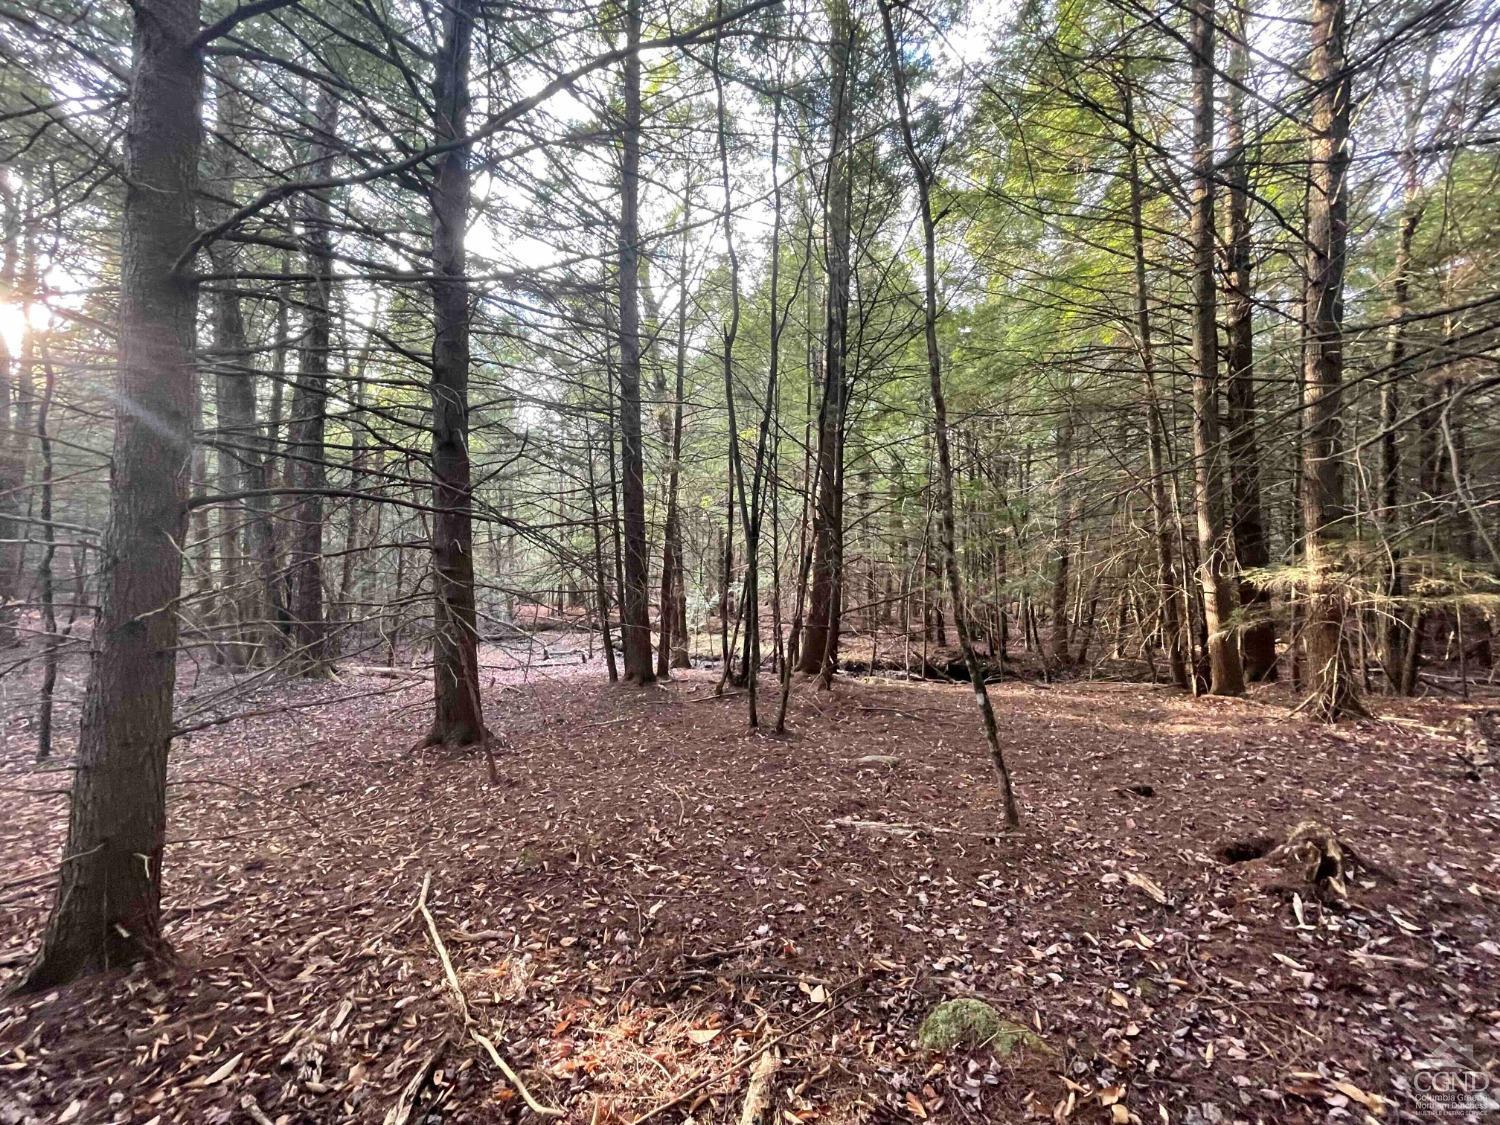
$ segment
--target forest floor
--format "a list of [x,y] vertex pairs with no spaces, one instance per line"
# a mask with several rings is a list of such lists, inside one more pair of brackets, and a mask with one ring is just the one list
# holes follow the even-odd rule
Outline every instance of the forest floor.
[[[0,1122],[486,1122],[530,1119],[521,1095],[471,1034],[490,1040],[533,1097],[576,1123],[744,1121],[764,1094],[767,1122],[1245,1122],[1495,1120],[1482,1096],[1440,1105],[1435,1074],[1500,1087],[1500,778],[1469,760],[1469,715],[1500,700],[1380,702],[1381,719],[1328,729],[1289,715],[1290,691],[1272,685],[1239,700],[1190,700],[1164,687],[1119,683],[999,684],[992,693],[1025,812],[1021,832],[1000,835],[997,787],[965,686],[842,679],[830,695],[799,684],[785,741],[745,729],[744,696],[714,699],[714,674],[697,670],[651,690],[611,686],[577,655],[537,662],[523,675],[499,649],[486,649],[486,697],[502,783],[490,786],[481,755],[412,749],[424,732],[431,684],[345,670],[334,683],[264,686],[237,710],[265,711],[179,739],[171,765],[166,917],[178,964],[88,981],[62,992],[0,1000]],[[0,833],[0,977],[25,964],[43,923],[66,819],[58,773],[36,771],[22,730],[9,730],[2,762],[7,811]],[[1305,819],[1321,820],[1381,871],[1354,878],[1343,901],[1263,891],[1222,849],[1251,837],[1280,837]],[[914,1032],[937,1001],[976,996],[1039,1033],[1046,1047],[933,1054],[915,1046]],[[418,898],[425,884],[431,916],[467,998],[470,1027],[459,1017]],[[211,721],[217,683],[208,676],[183,724]]]

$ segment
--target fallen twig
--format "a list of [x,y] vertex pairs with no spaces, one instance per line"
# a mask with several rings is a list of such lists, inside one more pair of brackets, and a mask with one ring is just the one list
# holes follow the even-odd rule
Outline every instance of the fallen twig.
[[494,1043],[476,1030],[468,1002],[434,918],[427,906],[427,897],[432,876],[428,872],[424,877],[417,904],[417,910],[425,921],[431,941],[443,967],[446,982],[451,990],[467,1033],[489,1056],[520,1095],[527,1106],[537,1115],[547,1117],[563,1117],[563,1110],[538,1103],[517,1074],[499,1053]]

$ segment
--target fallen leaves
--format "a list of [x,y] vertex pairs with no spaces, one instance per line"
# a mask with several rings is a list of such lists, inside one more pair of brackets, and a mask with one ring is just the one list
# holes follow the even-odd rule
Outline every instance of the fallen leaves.
[[[1302,724],[1267,721],[1265,707],[1197,701],[1137,685],[998,685],[993,695],[1016,751],[1033,830],[997,840],[992,784],[961,687],[847,683],[793,714],[794,743],[748,734],[736,706],[683,707],[710,685],[694,671],[659,693],[611,691],[588,665],[575,678],[485,699],[491,722],[509,734],[508,788],[488,790],[476,760],[410,752],[426,699],[420,686],[366,706],[300,710],[195,734],[191,769],[304,804],[316,817],[257,818],[244,795],[205,786],[174,787],[171,895],[200,909],[175,917],[170,935],[196,968],[169,979],[131,973],[91,991],[0,1006],[0,1110],[84,1123],[104,1114],[98,1090],[120,1095],[119,1119],[278,1121],[416,1119],[434,1104],[453,1117],[524,1112],[486,1053],[442,1050],[443,998],[410,891],[426,869],[443,892],[430,906],[456,956],[477,1027],[500,1029],[519,1069],[580,1120],[623,1123],[705,1077],[711,1080],[677,1110],[700,1122],[733,1122],[746,1104],[754,1051],[816,1013],[824,1015],[775,1049],[786,1063],[764,1091],[761,1125],[867,1120],[1019,1120],[1023,1112],[1073,1122],[1313,1121],[1336,1109],[1359,1121],[1395,1118],[1402,1062],[1450,1026],[1500,1043],[1492,986],[1500,919],[1489,841],[1500,822],[1475,792],[1429,770],[1424,732],[1401,730],[1367,760]],[[1353,885],[1347,902],[1235,900],[1232,868],[1213,856],[1225,836],[1280,835],[1305,815],[1321,815],[1402,872],[1399,884]],[[924,1012],[943,996],[979,997],[1035,1026],[1059,1051],[1027,1062],[966,1050],[935,1061],[911,1044]],[[24,847],[0,843],[20,879],[61,845],[60,808],[17,802]],[[4,932],[34,935],[47,898],[20,887],[0,911]],[[1130,817],[1103,814],[1122,782],[1151,777],[1155,797],[1129,796]],[[847,1007],[832,984],[857,972],[877,974]]]
[[1337,1109],[1345,1108],[1352,1102],[1362,1107],[1375,1117],[1384,1116],[1387,1106],[1386,1098],[1365,1091],[1347,1079],[1333,1077],[1320,1072],[1304,1071],[1291,1071],[1283,1085],[1289,1092],[1305,1098],[1318,1099]]

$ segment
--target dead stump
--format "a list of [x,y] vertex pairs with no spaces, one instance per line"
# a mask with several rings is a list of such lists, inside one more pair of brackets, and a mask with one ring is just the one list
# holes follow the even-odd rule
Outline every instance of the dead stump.
[[1300,895],[1328,900],[1346,898],[1350,879],[1359,867],[1378,874],[1378,869],[1365,862],[1325,824],[1315,821],[1300,822],[1279,844],[1261,836],[1249,841],[1230,842],[1218,851],[1226,861],[1238,863],[1252,891],[1261,894]]

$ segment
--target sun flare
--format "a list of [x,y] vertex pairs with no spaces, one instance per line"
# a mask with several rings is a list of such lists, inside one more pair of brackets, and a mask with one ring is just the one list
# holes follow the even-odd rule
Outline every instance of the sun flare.
[[51,326],[51,312],[45,305],[35,304],[28,309],[12,302],[0,302],[0,339],[9,353],[15,355],[20,352],[29,328],[30,332],[44,332]]
[[13,355],[19,352],[25,334],[26,318],[24,310],[19,306],[8,303],[0,303],[0,339],[9,353]]

